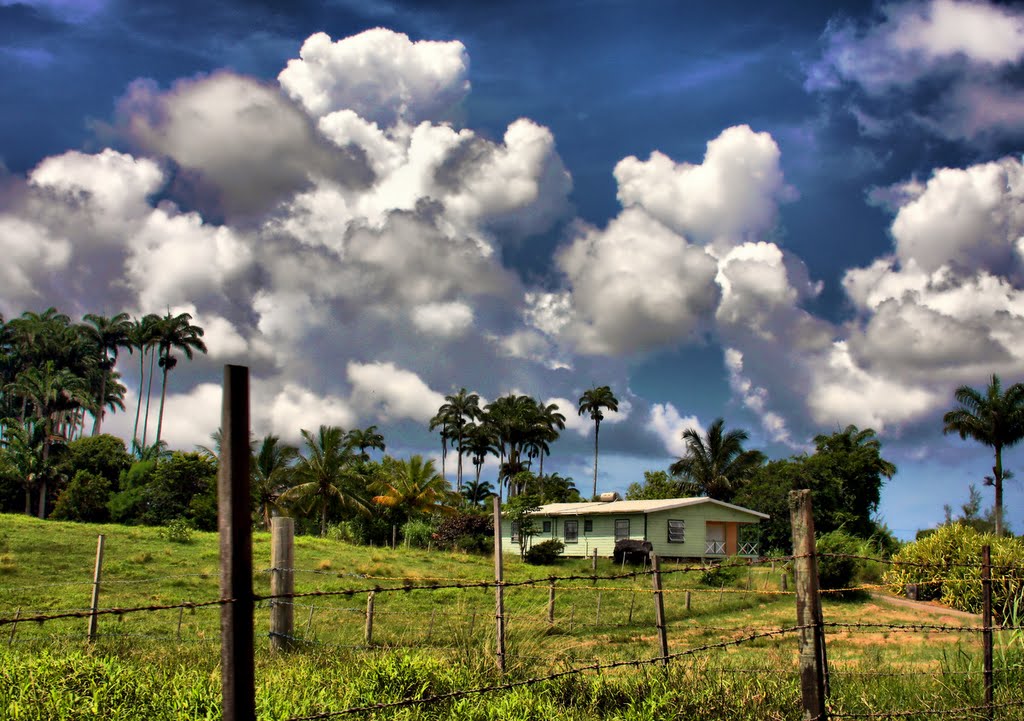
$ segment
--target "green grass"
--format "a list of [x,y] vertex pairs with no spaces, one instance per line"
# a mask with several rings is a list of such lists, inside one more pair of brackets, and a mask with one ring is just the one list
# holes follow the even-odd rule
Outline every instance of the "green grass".
[[[258,716],[278,719],[526,679],[583,665],[653,658],[658,649],[649,577],[557,582],[555,624],[547,624],[548,586],[506,588],[509,669],[503,678],[495,669],[494,589],[414,590],[376,593],[373,648],[363,647],[365,594],[296,599],[295,635],[304,640],[293,654],[271,654],[267,637],[269,608],[263,603],[256,611]],[[19,624],[10,646],[10,626],[0,626],[0,719],[219,719],[219,619],[215,607],[181,612],[174,610],[100,617],[98,642],[85,642],[86,619]],[[541,719],[799,719],[796,637],[789,634],[695,654],[668,665],[624,666],[476,696],[379,713],[372,718]],[[156,529],[43,522],[22,516],[0,515],[0,618],[88,607],[97,533],[106,535],[101,607],[210,601],[218,597],[216,535],[195,532],[189,544],[163,540]],[[828,632],[833,708],[848,713],[976,705],[981,700],[979,635],[857,629]],[[794,597],[776,593],[780,574],[764,567],[750,574],[751,592],[746,592],[747,573],[726,587],[701,587],[698,572],[665,574],[665,601],[671,653],[796,624]],[[355,547],[324,538],[296,538],[297,592],[355,590],[401,585],[406,578],[421,584],[493,580],[491,558],[417,550]],[[973,622],[941,615],[923,619],[918,611],[893,608],[871,601],[825,600],[825,621],[904,624],[923,622],[956,625]],[[1001,634],[996,700],[1022,700],[1024,661],[1020,640]],[[532,567],[506,557],[507,581],[591,572],[589,560],[567,560],[554,567]],[[254,534],[255,592],[269,593],[269,533]],[[997,718],[1024,718],[1024,711],[1019,707],[998,710]],[[597,573],[610,576],[620,569],[601,559]],[[685,610],[685,590],[691,592],[691,609]]]

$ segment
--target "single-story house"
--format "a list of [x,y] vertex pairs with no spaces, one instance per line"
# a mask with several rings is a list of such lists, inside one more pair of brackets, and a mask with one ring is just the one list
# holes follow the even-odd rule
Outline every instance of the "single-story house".
[[[616,500],[608,502],[557,503],[544,505],[532,514],[536,534],[528,539],[528,545],[551,539],[561,540],[565,545],[563,556],[589,556],[596,550],[599,556],[611,558],[617,540],[628,539],[649,541],[658,556],[673,558],[717,558],[736,555],[749,557],[759,555],[757,524],[769,515],[735,505],[704,497],[652,500]],[[518,552],[518,530],[510,523],[503,523],[502,534],[503,551],[507,553]]]

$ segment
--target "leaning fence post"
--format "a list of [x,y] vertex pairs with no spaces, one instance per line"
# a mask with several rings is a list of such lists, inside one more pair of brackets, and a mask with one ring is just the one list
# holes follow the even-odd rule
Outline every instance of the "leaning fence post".
[[365,615],[364,642],[366,646],[372,645],[372,640],[375,602],[375,593],[371,591],[367,596],[367,602]]
[[595,626],[600,626],[600,620],[601,604],[602,596],[601,592],[598,592],[596,601],[596,605]]
[[499,669],[503,673],[506,669],[505,648],[505,628],[503,588],[503,568],[500,500],[496,495],[493,499],[494,556],[495,582],[496,612],[496,652]]
[[555,581],[552,577],[549,587],[549,596],[547,614],[548,625],[553,625],[555,617]]
[[16,630],[20,616],[21,612],[21,607],[17,607],[11,628],[9,637],[8,642],[8,646],[11,646],[14,642]]
[[97,541],[94,575],[91,603],[91,614],[89,618],[88,629],[88,641],[94,642],[97,635],[98,618],[97,613],[99,600],[102,565],[105,536],[99,533]]
[[991,567],[991,549],[989,545],[983,545],[982,552],[983,632],[983,674],[984,680],[985,712],[987,721],[993,721],[993,643],[992,620]]
[[285,651],[291,648],[294,635],[294,600],[291,596],[294,592],[294,518],[278,516],[272,518],[271,563],[270,591],[272,596],[270,614],[270,647],[273,652]]
[[803,711],[803,720],[808,721],[824,721],[827,717],[826,701],[828,688],[824,633],[818,579],[811,494],[809,490],[790,491],[789,498],[793,543],[797,620],[799,627],[799,654]]
[[251,523],[250,482],[250,420],[248,367],[226,364],[224,371],[221,454],[218,470],[218,522],[220,542],[220,596],[225,602],[220,606],[221,640],[222,709],[223,721],[255,721],[254,650]]
[[181,629],[183,621],[183,616],[185,608],[183,604],[179,609],[179,615],[177,623],[176,636],[176,641],[180,643],[181,639]]
[[662,582],[660,570],[660,562],[657,554],[651,553],[650,555],[652,571],[653,593],[655,606],[656,624],[659,640],[662,659],[662,664],[667,665],[668,661],[668,643],[662,589]]

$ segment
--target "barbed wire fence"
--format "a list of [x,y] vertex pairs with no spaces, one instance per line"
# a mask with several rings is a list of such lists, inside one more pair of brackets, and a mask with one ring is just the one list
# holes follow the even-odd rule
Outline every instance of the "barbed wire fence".
[[[89,624],[78,638],[133,637],[133,632],[111,633],[100,627],[100,619],[124,619],[137,614],[167,613],[175,633],[136,635],[180,642],[217,642],[221,648],[224,721],[255,719],[253,620],[266,614],[267,642],[273,653],[308,648],[388,649],[405,646],[450,647],[483,653],[489,644],[503,675],[497,683],[376,703],[324,710],[288,721],[305,721],[448,703],[454,700],[620,669],[667,666],[684,659],[703,658],[717,674],[779,675],[799,681],[803,719],[947,717],[994,720],[996,714],[1024,708],[1024,695],[1018,683],[995,684],[996,678],[1016,669],[993,665],[994,634],[1022,632],[1022,627],[992,621],[992,571],[1020,580],[1022,568],[992,565],[987,546],[978,565],[984,602],[981,625],[825,621],[820,599],[837,590],[818,588],[817,560],[831,556],[893,564],[890,559],[816,553],[809,491],[791,496],[795,555],[784,558],[747,560],[746,587],[712,588],[691,583],[685,574],[714,571],[704,564],[663,567],[655,555],[649,568],[605,574],[575,574],[506,581],[501,568],[500,513],[495,513],[495,580],[473,581],[457,578],[405,578],[329,572],[295,566],[290,519],[276,519],[270,567],[254,572],[248,514],[248,385],[239,380],[238,366],[225,369],[224,452],[220,470],[221,565],[217,592],[207,599],[100,607],[101,590],[145,584],[149,579],[101,578],[103,542],[100,536],[93,581],[55,582],[20,589],[81,585],[91,591],[90,606],[70,609],[19,608],[0,616],[0,638],[13,645],[20,629],[65,621]],[[828,657],[848,639],[894,633],[981,637],[980,668],[916,668],[851,670],[848,657]],[[924,697],[915,708],[878,709],[869,698],[852,701],[833,692],[846,683],[868,678],[900,680],[924,676],[963,678],[962,705],[934,709]],[[796,624],[721,626],[702,624],[690,605],[727,604],[737,598],[756,606],[760,599],[786,595],[797,602]],[[561,641],[621,629],[631,644],[646,644],[652,652],[637,658],[599,658],[593,643],[567,648],[556,656],[547,645],[506,647],[504,635]],[[711,667],[713,654],[746,645],[782,653],[784,643],[796,636],[797,654],[789,661],[761,668],[729,664],[725,654]],[[195,624],[195,636],[182,638],[183,616],[218,609],[220,623]],[[530,676],[523,662],[506,674],[505,660],[546,661],[558,669]],[[782,564],[777,589],[770,571],[757,588],[754,567]],[[426,611],[406,599],[428,593],[444,606]],[[213,574],[180,574],[182,583],[208,586]],[[295,576],[317,578],[319,588],[296,591]],[[256,593],[254,589],[269,577],[269,593]],[[858,590],[879,590],[883,584],[862,584]],[[935,564],[937,570],[967,564]],[[381,619],[401,620],[406,623],[375,623]],[[792,570],[793,589],[786,585]]]

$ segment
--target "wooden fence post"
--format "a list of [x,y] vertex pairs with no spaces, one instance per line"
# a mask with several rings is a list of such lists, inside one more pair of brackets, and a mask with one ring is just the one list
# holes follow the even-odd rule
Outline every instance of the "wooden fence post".
[[555,611],[555,581],[551,579],[549,587],[549,596],[547,614],[548,625],[554,625]]
[[14,645],[13,644],[15,637],[16,630],[20,616],[21,611],[21,607],[18,607],[15,613],[14,619],[12,624],[8,641],[8,646]]
[[89,618],[88,629],[88,642],[94,642],[97,635],[98,618],[97,613],[99,601],[100,587],[105,536],[99,533],[97,540],[94,574],[91,603],[91,608],[92,614]]
[[496,651],[499,670],[504,673],[506,669],[505,648],[505,626],[503,588],[503,567],[501,521],[501,508],[499,499],[496,495],[493,499],[494,554],[496,613]]
[[655,606],[656,625],[659,638],[660,650],[663,664],[667,666],[668,660],[668,643],[662,589],[662,582],[660,570],[660,562],[657,554],[651,553],[650,555],[652,570],[653,593]]
[[793,543],[797,620],[799,627],[799,657],[804,721],[825,721],[827,717],[826,699],[828,691],[827,666],[819,588],[811,495],[809,490],[790,491],[789,498]]
[[598,553],[598,549],[594,547],[592,558],[592,571],[595,575],[597,570]]
[[222,707],[223,721],[255,721],[254,650],[251,523],[250,482],[250,444],[249,374],[246,366],[226,365],[224,369],[221,452],[218,467],[218,522],[220,541],[220,594],[222,599],[231,599],[220,607],[221,643]]
[[991,573],[991,547],[985,544],[982,548],[982,570],[983,614],[983,672],[984,682],[985,712],[987,721],[991,721],[994,717],[993,700],[993,646]]
[[627,625],[632,624],[636,593],[635,578],[633,586],[631,593],[630,602],[630,606],[628,616]]
[[691,609],[691,591],[687,590],[685,593],[685,609],[688,613]]
[[294,593],[294,518],[278,516],[272,518],[271,565],[270,591],[272,596],[287,596],[283,599],[272,599],[270,613],[270,648],[274,653],[291,649],[294,635],[294,599],[288,596]]
[[177,624],[176,635],[176,641],[180,643],[181,639],[181,630],[183,619],[184,610],[185,610],[183,605],[179,610],[179,616]]
[[375,602],[375,592],[368,592],[366,610],[365,615],[364,642],[366,646],[372,645],[372,640]]

